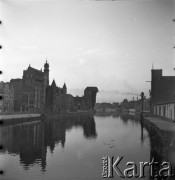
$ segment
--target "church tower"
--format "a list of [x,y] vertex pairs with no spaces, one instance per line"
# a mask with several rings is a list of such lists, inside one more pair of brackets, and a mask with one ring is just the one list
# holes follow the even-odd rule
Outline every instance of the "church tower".
[[66,95],[67,93],[67,88],[65,83],[64,82],[63,89],[63,95]]
[[49,64],[47,63],[47,59],[46,62],[44,65],[44,86],[47,87],[49,86]]

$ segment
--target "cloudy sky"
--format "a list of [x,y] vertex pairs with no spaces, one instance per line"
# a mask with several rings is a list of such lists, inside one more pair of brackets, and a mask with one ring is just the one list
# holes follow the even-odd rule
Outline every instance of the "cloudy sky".
[[173,69],[175,65],[175,50],[173,49],[175,42],[175,35],[174,31],[175,23],[172,21],[175,17],[175,0],[119,0],[113,1],[105,0],[101,1],[85,0],[11,0],[0,0],[0,16],[2,19],[2,24],[0,27],[0,42],[2,42],[3,48],[0,53],[0,66],[3,71],[3,75],[0,80],[8,81],[12,78],[21,78],[24,69],[27,69],[29,63],[33,68],[42,69],[47,57],[50,67],[50,84],[54,78],[58,86],[62,86],[65,81],[67,85],[68,92],[74,95],[83,93],[83,89],[88,86],[97,86],[99,90],[97,98],[97,102],[108,101],[106,102],[121,101],[125,96],[129,99],[136,98],[142,90],[148,95],[150,84],[151,74],[152,65],[157,69],[162,68],[164,75],[175,75]]

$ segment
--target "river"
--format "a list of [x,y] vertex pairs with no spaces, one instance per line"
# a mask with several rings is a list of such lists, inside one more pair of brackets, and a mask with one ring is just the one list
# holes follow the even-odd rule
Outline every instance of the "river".
[[[88,116],[83,115],[79,116],[67,117],[56,119],[52,119],[42,122],[35,122],[9,126],[0,127],[0,141],[4,148],[0,152],[0,169],[4,171],[4,175],[0,175],[2,179],[15,180],[41,180],[45,179],[54,180],[60,179],[61,180],[85,180],[83,179],[92,180],[103,179],[102,174],[103,167],[102,164],[102,158],[107,156],[111,159],[113,156],[115,161],[115,159],[123,157],[119,165],[119,167],[122,172],[127,167],[126,163],[130,161],[135,163],[139,172],[139,162],[150,162],[154,156],[158,162],[162,160],[155,150],[152,143],[155,139],[154,135],[149,132],[140,122],[139,118],[126,115],[122,116],[118,115],[104,116]],[[150,180],[149,168],[145,168],[144,172],[145,176],[143,179]],[[122,179],[114,170],[113,177],[108,179]],[[156,140],[156,146],[160,143]]]

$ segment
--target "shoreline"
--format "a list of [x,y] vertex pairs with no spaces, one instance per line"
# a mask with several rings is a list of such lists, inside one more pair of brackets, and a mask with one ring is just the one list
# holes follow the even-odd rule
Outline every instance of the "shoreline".
[[81,112],[65,112],[57,113],[41,114],[42,113],[34,114],[35,113],[27,114],[12,114],[4,115],[0,115],[0,118],[1,126],[6,126],[10,125],[19,124],[27,123],[37,121],[45,121],[54,119],[58,119],[60,117],[66,117],[76,115],[92,115],[95,113],[91,111],[83,111]]
[[32,113],[24,114],[19,113],[21,114],[9,114],[5,115],[5,114],[0,115],[0,120],[4,121],[5,120],[15,119],[24,118],[41,117],[40,116],[42,115],[40,113],[36,114]]

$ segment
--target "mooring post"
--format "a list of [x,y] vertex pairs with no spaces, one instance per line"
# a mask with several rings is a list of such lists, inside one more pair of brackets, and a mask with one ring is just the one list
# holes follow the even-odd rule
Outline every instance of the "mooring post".
[[141,92],[141,112],[143,115],[143,108],[144,98],[144,94],[145,93]]

